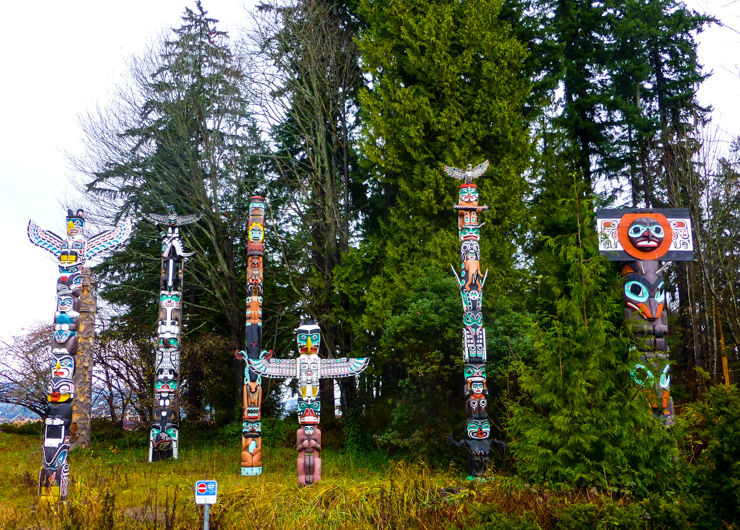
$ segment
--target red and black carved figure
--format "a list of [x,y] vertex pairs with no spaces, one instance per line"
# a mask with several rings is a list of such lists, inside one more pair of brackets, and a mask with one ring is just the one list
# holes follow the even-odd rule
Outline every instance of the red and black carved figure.
[[201,215],[178,215],[174,207],[169,205],[168,213],[164,215],[152,214],[144,214],[145,218],[156,225],[162,227],[162,233],[160,287],[160,296],[157,331],[157,346],[155,354],[154,405],[149,441],[149,462],[178,458],[179,438],[179,411],[180,351],[183,278],[185,260],[195,254],[185,252],[180,234],[180,227],[197,221]]
[[69,463],[70,439],[75,426],[73,422],[73,407],[76,389],[74,379],[79,348],[80,313],[83,273],[86,262],[105,250],[124,242],[133,233],[130,220],[115,229],[102,232],[90,238],[85,238],[85,223],[84,210],[68,210],[66,221],[66,239],[52,232],[43,230],[31,220],[27,229],[29,241],[50,253],[58,260],[59,274],[56,284],[56,310],[54,314],[54,330],[52,340],[52,360],[51,375],[47,390],[47,406],[44,422],[43,466],[39,475],[39,493],[44,499],[66,498],[68,489],[70,468]]
[[654,416],[666,426],[672,425],[674,421],[673,403],[670,394],[670,383],[668,351],[666,340],[668,325],[665,284],[662,273],[670,261],[693,261],[693,244],[688,210],[680,209],[644,210],[598,210],[597,215],[597,228],[600,252],[610,260],[622,262],[624,312],[626,321],[634,336],[636,349],[642,354],[632,373],[633,379],[644,388]]
[[262,349],[263,258],[264,250],[265,220],[265,203],[263,197],[255,195],[250,198],[249,215],[248,243],[247,247],[248,261],[246,273],[247,283],[246,314],[246,350],[234,352],[237,358],[245,361],[242,412],[242,437],[241,472],[243,476],[254,476],[262,474],[261,449],[261,402],[262,396],[261,375],[249,366],[249,359],[258,360],[268,355]]

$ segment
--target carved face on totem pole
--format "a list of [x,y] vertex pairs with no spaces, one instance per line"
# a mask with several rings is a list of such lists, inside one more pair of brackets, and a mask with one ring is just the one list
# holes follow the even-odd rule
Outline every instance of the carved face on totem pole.
[[51,352],[55,355],[75,355],[78,350],[78,337],[76,331],[66,330],[55,330],[53,335],[52,344],[53,351]]
[[249,213],[250,217],[255,217],[264,216],[265,207],[263,198],[258,196],[254,196],[250,198]]
[[60,355],[54,354],[54,366],[52,370],[52,377],[56,377],[70,379],[74,378],[75,364],[74,358],[69,355],[62,354]]
[[47,388],[47,401],[51,403],[62,403],[70,401],[74,398],[75,387],[74,383],[71,379],[63,377],[53,377],[50,382]]
[[459,188],[459,204],[466,206],[478,206],[479,197],[479,193],[476,185],[471,183],[467,184],[461,184]]
[[301,425],[315,425],[320,422],[321,404],[320,400],[311,397],[305,398],[299,396],[298,401],[298,420]]
[[81,208],[74,212],[69,208],[66,219],[67,225],[67,233],[68,237],[77,239],[80,238],[84,238],[84,212]]
[[177,424],[172,422],[161,422],[153,426],[150,432],[151,443],[154,450],[159,451],[168,451],[173,449],[173,444],[176,443],[179,437],[179,430]]
[[256,382],[249,382],[243,386],[244,398],[244,419],[248,421],[256,421],[261,419],[261,406],[262,388],[260,384]]
[[628,239],[633,246],[638,250],[645,252],[649,252],[658,249],[663,242],[665,235],[665,231],[657,220],[651,217],[639,217],[630,223],[627,232]]
[[[155,382],[155,394],[158,396],[175,396],[177,391],[178,384],[176,374],[173,369],[172,374],[169,373],[166,375],[167,379],[157,379]],[[170,377],[174,374],[174,378]]]
[[312,322],[304,323],[296,329],[298,350],[301,355],[307,354],[310,355],[318,355],[320,347],[321,337],[321,332],[319,327]]
[[258,223],[252,223],[249,230],[249,241],[253,243],[262,243],[264,238],[264,228],[262,224]]
[[479,420],[469,419],[467,425],[467,431],[469,439],[476,439],[480,440],[484,439],[488,439],[490,435],[490,423],[487,419],[483,420]]
[[244,438],[261,438],[261,421],[244,421],[243,424],[242,434]]
[[666,298],[664,281],[662,275],[657,272],[657,262],[652,261],[648,262],[638,262],[625,266],[623,271],[625,279],[624,290],[624,302],[630,318],[636,313],[640,317],[650,321],[658,319],[662,316]]
[[62,312],[79,312],[80,305],[80,301],[79,297],[74,297],[70,295],[59,295],[57,298],[57,311]]
[[79,264],[76,265],[60,266],[59,271],[59,276],[57,282],[57,295],[62,296],[71,297],[69,296],[79,297],[81,293],[83,280],[82,278],[83,266]]

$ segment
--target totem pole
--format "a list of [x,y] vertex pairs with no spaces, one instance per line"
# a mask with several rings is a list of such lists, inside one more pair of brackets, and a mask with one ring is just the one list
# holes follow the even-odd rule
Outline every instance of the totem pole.
[[[31,242],[52,254],[59,262],[59,277],[56,288],[57,300],[52,341],[52,359],[51,380],[48,388],[43,453],[43,466],[39,475],[39,493],[44,499],[66,498],[69,478],[69,461],[70,439],[77,431],[77,424],[73,422],[73,403],[75,395],[75,377],[76,361],[80,340],[78,333],[80,329],[80,308],[83,282],[83,272],[86,262],[98,254],[124,242],[133,233],[130,220],[112,230],[102,232],[88,239],[84,234],[84,212],[68,210],[67,219],[67,238],[64,239],[52,232],[43,230],[31,220],[28,225],[28,237]],[[92,327],[86,331],[92,334]]]
[[636,349],[640,351],[642,362],[636,365],[632,374],[634,381],[645,389],[654,417],[667,427],[674,423],[673,403],[670,394],[670,381],[666,339],[668,327],[664,282],[662,273],[668,265],[659,262],[693,261],[693,243],[688,209],[630,209],[608,210],[597,210],[597,228],[599,239],[599,250],[609,261],[622,261],[622,274],[625,279],[623,295],[625,317],[637,340]]
[[486,338],[482,320],[482,295],[487,273],[482,275],[480,267],[480,229],[484,223],[480,222],[481,213],[489,208],[485,205],[479,206],[479,194],[477,186],[471,181],[484,173],[490,164],[486,161],[474,168],[469,164],[465,170],[445,166],[444,171],[452,177],[463,182],[459,185],[459,203],[454,206],[458,214],[458,227],[461,244],[460,253],[460,276],[453,270],[459,286],[463,308],[463,333],[462,346],[465,365],[464,367],[467,422],[467,439],[457,443],[450,435],[448,443],[467,450],[467,467],[470,478],[484,476],[490,461],[488,454],[493,443],[502,444],[490,438],[490,424],[487,413],[488,392],[486,382]]
[[186,258],[196,254],[184,252],[183,243],[179,235],[179,227],[197,221],[202,216],[198,215],[179,216],[173,206],[169,206],[168,215],[144,214],[144,218],[157,225],[167,226],[166,231],[162,230],[162,253],[160,283],[160,299],[155,360],[154,400],[149,449],[149,463],[170,458],[178,459],[179,431],[179,407],[180,355],[179,351],[182,320],[182,310],[183,271]]
[[248,262],[247,274],[246,327],[246,350],[234,352],[237,358],[246,361],[244,379],[242,412],[241,416],[243,424],[241,470],[243,476],[258,475],[262,474],[261,459],[261,399],[262,395],[261,376],[249,367],[248,359],[259,360],[262,356],[262,304],[263,284],[264,216],[265,211],[264,198],[256,195],[250,198],[249,212],[250,218],[247,248]]
[[299,354],[299,359],[276,359],[272,358],[248,359],[250,368],[260,375],[275,378],[296,378],[299,384],[298,417],[301,426],[297,432],[297,448],[299,455],[297,462],[298,483],[302,486],[318,483],[321,478],[321,432],[317,426],[320,420],[319,380],[355,376],[362,372],[369,365],[369,358],[320,359],[318,355],[321,341],[321,330],[312,319],[307,319],[296,329]]

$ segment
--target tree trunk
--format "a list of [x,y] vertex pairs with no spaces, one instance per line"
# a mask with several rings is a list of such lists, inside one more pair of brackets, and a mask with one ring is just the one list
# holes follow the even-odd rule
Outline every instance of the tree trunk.
[[75,390],[75,396],[73,404],[73,418],[71,432],[71,448],[89,448],[91,441],[91,415],[92,393],[93,352],[95,328],[96,300],[93,277],[91,268],[85,267],[83,271],[83,280],[80,304],[79,345],[77,356],[74,376]]

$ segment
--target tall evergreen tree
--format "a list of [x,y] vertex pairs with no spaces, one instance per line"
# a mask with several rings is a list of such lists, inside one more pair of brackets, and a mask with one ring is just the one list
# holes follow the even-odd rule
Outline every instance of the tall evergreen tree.
[[[546,252],[551,253],[553,268],[541,280],[548,288],[549,297],[542,302],[530,331],[535,357],[528,363],[518,362],[519,382],[524,393],[518,401],[511,403],[512,416],[508,424],[511,448],[521,474],[531,480],[564,483],[581,488],[595,486],[599,489],[619,486],[643,494],[663,487],[673,461],[665,455],[675,451],[675,439],[646,412],[648,404],[629,375],[637,360],[630,354],[629,341],[622,320],[621,279],[598,254],[598,242],[593,227],[592,205],[582,200],[581,183],[572,178],[573,199],[562,201],[554,216],[569,218],[563,224],[573,223],[575,230],[569,234],[546,240]],[[567,271],[565,281],[559,271],[563,268]]]
[[[358,41],[369,84],[360,96],[364,151],[371,176],[370,187],[373,199],[367,210],[371,216],[363,242],[350,255],[343,270],[343,288],[353,300],[351,316],[358,336],[358,346],[373,356],[378,383],[375,394],[401,411],[411,401],[403,401],[403,387],[411,372],[430,372],[398,348],[377,346],[392,317],[405,315],[411,300],[429,300],[438,295],[411,296],[415,286],[425,290],[431,287],[421,280],[435,270],[448,271],[459,250],[454,205],[457,193],[456,183],[443,172],[443,166],[492,161],[490,170],[477,181],[482,201],[490,205],[482,235],[482,264],[492,267],[486,285],[487,303],[507,293],[519,229],[525,224],[523,202],[526,186],[523,176],[529,157],[528,131],[524,111],[531,86],[522,66],[527,53],[512,35],[508,25],[499,19],[500,2],[494,0],[454,1],[362,1],[358,10],[364,25]],[[385,343],[393,336],[400,337],[397,322],[414,322],[414,318],[394,319]],[[422,358],[429,362],[438,357],[431,342]],[[434,381],[434,387],[450,389],[450,382]],[[412,384],[406,398],[415,400]],[[423,326],[412,333],[425,334]]]
[[[186,356],[184,370],[192,382],[207,372],[201,361],[229,366],[236,363],[231,352],[242,345],[243,330],[244,278],[249,196],[263,183],[260,157],[262,148],[255,123],[249,112],[244,77],[228,45],[227,35],[219,29],[198,0],[194,9],[186,8],[182,25],[147,58],[134,63],[132,86],[126,87],[117,106],[87,122],[87,131],[91,147],[88,159],[80,163],[90,179],[86,189],[115,216],[164,211],[171,204],[182,214],[201,213],[203,218],[183,231],[186,246],[197,253],[186,265],[185,302],[190,311],[190,337],[184,342],[197,340],[197,331],[213,331],[225,338],[221,356],[188,363],[195,358]],[[152,278],[158,269],[158,241],[153,228],[141,222],[127,250],[106,263],[104,272],[108,280],[102,296],[127,308],[124,320],[138,324],[139,328],[153,327],[155,318],[142,308],[156,307],[155,294],[158,282]],[[219,377],[220,384],[206,386],[212,390],[211,405],[231,418],[236,400],[232,377]],[[198,414],[201,384],[190,386],[191,414]],[[140,312],[146,316],[146,323],[139,318]]]

